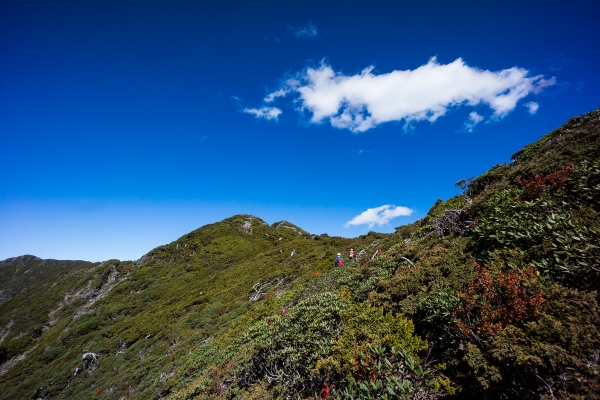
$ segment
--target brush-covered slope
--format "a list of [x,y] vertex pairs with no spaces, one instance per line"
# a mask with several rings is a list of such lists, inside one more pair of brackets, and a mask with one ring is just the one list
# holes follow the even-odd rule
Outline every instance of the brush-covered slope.
[[[123,398],[222,399],[313,398],[438,398],[591,399],[600,397],[600,321],[597,290],[600,278],[600,109],[574,119],[513,155],[512,163],[495,166],[480,177],[458,182],[462,195],[435,203],[425,218],[386,235],[372,233],[354,240],[312,235],[287,222],[268,225],[256,217],[241,215],[201,228],[132,262],[77,263],[49,274],[47,280],[27,280],[12,258],[2,264],[0,288],[8,288],[5,277],[21,278],[18,290],[0,304],[1,343],[0,398]],[[346,254],[353,246],[362,256],[339,268],[331,265],[337,251]]]
[[58,280],[62,274],[84,267],[91,266],[92,263],[84,261],[68,261],[44,260],[34,256],[26,255],[0,261],[0,302],[10,299],[19,293],[23,293],[29,288],[42,284],[46,284]]
[[[119,398],[133,394],[139,398],[151,398],[170,391],[176,381],[173,377],[200,344],[219,335],[238,336],[248,322],[273,312],[285,296],[291,283],[307,280],[329,269],[337,252],[375,241],[377,237],[369,236],[352,240],[311,234],[288,222],[279,222],[270,226],[260,219],[242,214],[196,230],[168,245],[156,248],[135,262],[108,261],[101,263],[43,260],[30,256],[16,257],[0,263],[0,288],[7,299],[0,304],[0,398],[91,398],[102,393],[109,398]],[[82,356],[89,353],[90,362],[82,362]]]

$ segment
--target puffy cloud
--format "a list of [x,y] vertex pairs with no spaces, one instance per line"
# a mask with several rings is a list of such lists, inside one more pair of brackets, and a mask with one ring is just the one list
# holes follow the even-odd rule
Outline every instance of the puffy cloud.
[[294,35],[297,37],[311,38],[315,38],[318,37],[317,27],[310,20],[309,23],[305,25],[297,27],[293,27],[288,25],[288,28],[293,31]]
[[283,112],[279,108],[263,106],[259,108],[244,108],[243,111],[245,113],[252,114],[259,118],[263,118],[269,120],[277,120],[279,115]]
[[469,132],[472,132],[475,126],[482,121],[483,121],[484,117],[478,114],[478,113],[474,111],[469,114],[469,118],[465,123],[464,129]]
[[370,229],[376,224],[380,226],[387,224],[390,220],[400,216],[409,216],[414,211],[406,207],[390,205],[384,205],[382,206],[368,209],[360,214],[356,216],[345,224],[345,228],[354,225],[368,225]]
[[536,114],[537,110],[538,110],[539,106],[536,102],[527,102],[529,103],[525,103],[524,106],[527,107],[530,114]]
[[[483,70],[469,66],[460,58],[448,64],[439,64],[434,56],[428,63],[413,70],[397,70],[383,74],[374,74],[372,65],[356,75],[345,75],[323,62],[316,68],[308,68],[283,82],[279,88],[265,97],[264,102],[273,102],[277,97],[294,96],[298,111],[311,113],[311,123],[329,122],[332,126],[358,132],[363,132],[386,122],[403,120],[407,123],[424,120],[432,122],[444,115],[450,107],[488,105],[493,112],[492,118],[501,119],[516,107],[517,102],[531,93],[538,93],[545,87],[555,85],[555,78],[546,79],[541,75],[527,78],[528,70],[516,67],[497,71]],[[478,117],[470,116],[473,124],[480,115],[475,113]]]

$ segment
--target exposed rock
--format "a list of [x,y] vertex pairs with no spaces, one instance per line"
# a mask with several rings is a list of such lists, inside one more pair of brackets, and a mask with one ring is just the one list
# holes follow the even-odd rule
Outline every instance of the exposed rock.
[[252,219],[248,219],[242,224],[238,230],[238,232],[245,234],[252,234]]
[[[89,352],[82,355],[82,369],[83,371],[88,370],[92,372],[96,370],[98,366],[98,360],[101,356],[98,354]],[[74,374],[77,374],[77,370],[76,373]]]
[[149,253],[145,254],[140,258],[138,260],[134,261],[134,266],[136,266],[136,267],[141,265],[149,259],[149,255],[148,254]]
[[88,299],[87,303],[82,306],[73,317],[76,319],[83,315],[88,313],[91,306],[97,301],[103,297],[108,293],[119,283],[127,277],[124,277],[117,281],[118,273],[114,265],[111,267],[111,271],[105,279],[106,281],[99,290],[91,290],[88,282],[88,290],[80,294],[80,298],[86,298]]
[[7,372],[10,368],[18,362],[26,358],[32,350],[33,350],[38,346],[36,345],[22,354],[15,357],[5,362],[4,364],[0,365],[0,375],[2,375]]
[[0,329],[0,344],[2,343],[8,334],[10,330],[14,323],[15,322],[11,319],[7,324],[7,325],[1,328]]
[[279,221],[281,222],[273,223],[272,227],[277,230],[284,228],[289,229],[295,231],[299,236],[307,232],[304,231],[300,228],[286,221]]

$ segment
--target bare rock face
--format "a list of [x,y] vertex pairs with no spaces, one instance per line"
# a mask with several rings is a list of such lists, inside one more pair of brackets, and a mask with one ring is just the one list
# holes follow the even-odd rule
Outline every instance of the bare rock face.
[[121,275],[120,277],[114,265],[112,265],[110,274],[103,275],[104,284],[103,284],[100,289],[92,289],[89,281],[87,287],[82,289],[78,296],[79,298],[83,298],[89,300],[74,314],[74,320],[89,312],[94,303],[102,298],[112,290],[117,285],[123,280],[127,279],[127,275]]
[[150,258],[148,254],[145,254],[139,259],[134,262],[134,265],[137,267],[141,265],[145,262]]
[[238,230],[239,232],[245,234],[252,234],[252,218],[251,218],[247,220],[238,228]]
[[97,369],[98,365],[98,360],[101,356],[99,354],[91,353],[84,353],[82,357],[82,370],[84,371],[88,370],[88,371],[92,372]]

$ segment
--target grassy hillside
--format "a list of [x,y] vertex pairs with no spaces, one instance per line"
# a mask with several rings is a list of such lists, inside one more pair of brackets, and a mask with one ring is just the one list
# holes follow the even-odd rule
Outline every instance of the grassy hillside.
[[[285,221],[270,226],[254,216],[240,215],[201,228],[152,251],[136,262],[107,261],[102,263],[62,262],[26,256],[0,261],[0,398],[115,398],[225,398],[353,398],[554,398],[591,399],[600,397],[600,321],[597,291],[600,275],[600,109],[574,119],[513,155],[512,163],[494,166],[486,174],[457,183],[462,195],[434,204],[426,217],[391,234],[371,234],[354,239],[312,235]],[[341,267],[332,266],[337,251],[346,255],[351,246],[365,254]]]

